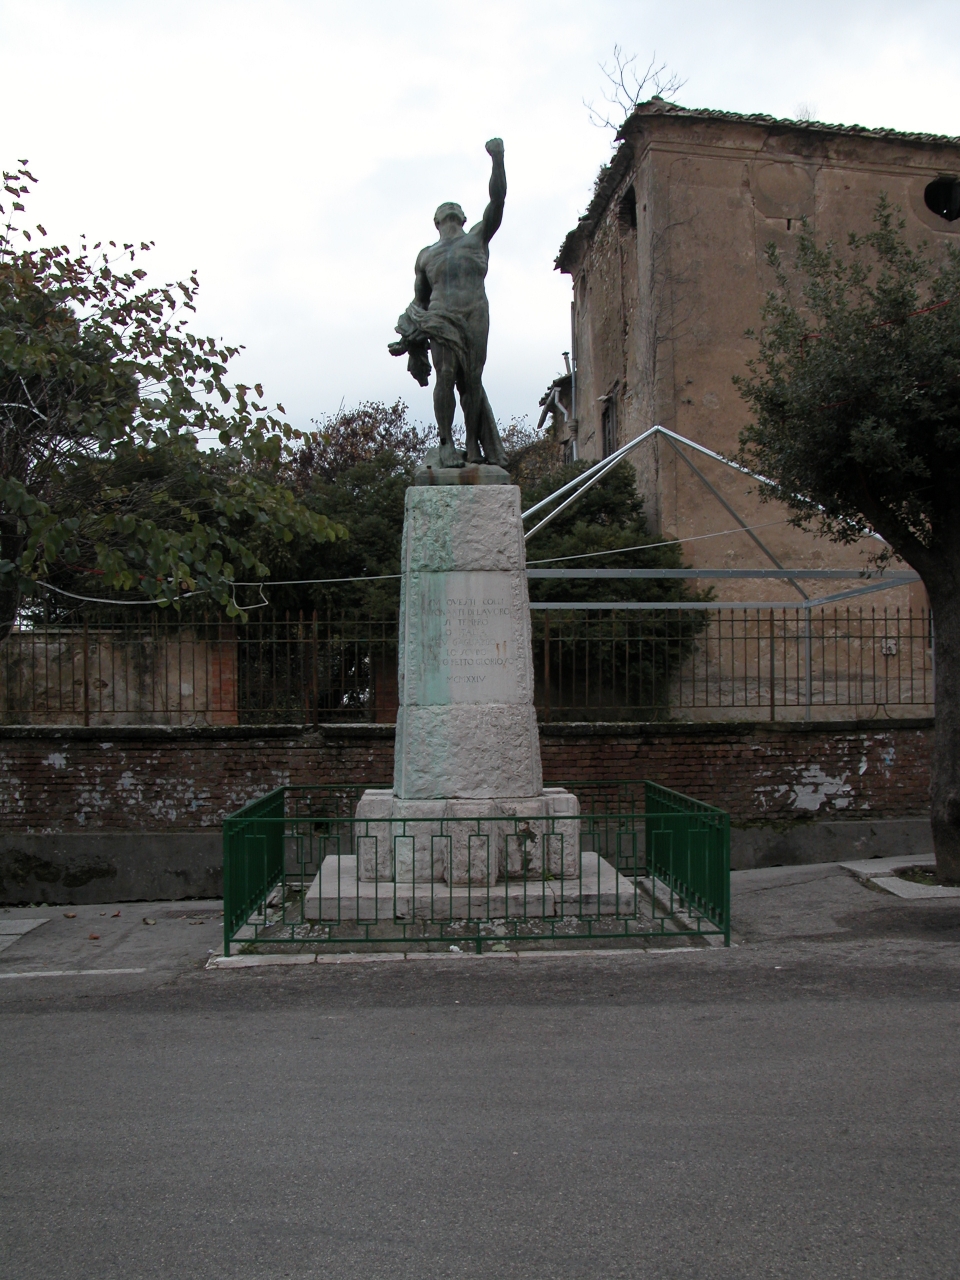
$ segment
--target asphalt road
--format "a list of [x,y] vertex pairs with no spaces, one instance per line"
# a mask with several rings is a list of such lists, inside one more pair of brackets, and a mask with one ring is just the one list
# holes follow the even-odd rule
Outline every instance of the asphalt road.
[[[737,948],[627,954],[616,958],[470,959],[214,971],[202,967],[214,938],[216,904],[124,906],[118,919],[98,908],[31,912],[50,919],[0,954],[0,1196],[1,1273],[22,1280],[326,1277],[336,1280],[611,1278],[960,1277],[960,1115],[956,1104],[960,1013],[960,902],[906,902],[865,888],[833,867],[738,874],[734,879]],[[4,974],[65,969],[69,977],[4,978]],[[142,969],[140,973],[80,974],[82,968]]]

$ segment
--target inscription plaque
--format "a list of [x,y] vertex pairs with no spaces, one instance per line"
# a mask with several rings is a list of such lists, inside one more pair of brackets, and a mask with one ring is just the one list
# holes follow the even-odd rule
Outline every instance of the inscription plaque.
[[457,703],[526,703],[529,699],[527,672],[529,668],[519,575],[514,573],[477,571],[473,572],[424,573],[416,575],[416,588],[407,602],[407,618],[415,624],[409,627],[405,647],[408,681],[407,702],[424,706]]

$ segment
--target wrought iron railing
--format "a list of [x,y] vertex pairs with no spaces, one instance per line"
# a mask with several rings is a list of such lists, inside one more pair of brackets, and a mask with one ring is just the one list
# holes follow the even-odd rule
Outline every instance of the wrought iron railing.
[[[776,719],[828,714],[833,718],[868,718],[875,715],[931,715],[934,703],[934,655],[930,614],[925,610],[844,608],[596,609],[536,609],[532,615],[536,705],[542,720],[708,719],[729,716]],[[10,724],[312,724],[337,721],[394,721],[397,707],[397,623],[284,615],[258,617],[245,624],[179,625],[173,622],[45,627],[13,631],[0,646],[0,721]]]
[[[409,815],[401,819],[357,819],[355,788],[280,788],[224,820],[224,949],[332,951],[357,948],[505,950],[561,942],[565,945],[635,945],[656,937],[718,936],[729,944],[729,817],[721,811],[650,784],[585,783],[579,818],[463,816]],[[597,806],[614,791],[619,803],[610,813]]]
[[645,612],[552,611],[533,616],[538,708],[543,719],[634,719],[641,710],[653,718],[685,718],[718,711],[746,712],[754,718],[793,718],[817,710],[843,709],[859,718],[895,709],[898,713],[931,714],[934,702],[934,661],[930,615],[927,610],[753,607]]

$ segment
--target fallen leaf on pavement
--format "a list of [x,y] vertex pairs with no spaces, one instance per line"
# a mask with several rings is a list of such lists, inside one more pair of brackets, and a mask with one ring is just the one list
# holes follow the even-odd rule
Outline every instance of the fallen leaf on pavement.
[[63,913],[65,918],[72,919],[76,918],[77,914],[76,912],[69,911],[64,913]]
[[90,940],[99,940],[100,935],[94,933],[90,933],[92,934],[88,935]]
[[111,918],[115,918],[120,917],[121,913],[122,912],[118,910],[117,912],[113,913],[113,914]]
[[144,917],[142,922],[146,925],[156,925],[156,920],[148,917]]

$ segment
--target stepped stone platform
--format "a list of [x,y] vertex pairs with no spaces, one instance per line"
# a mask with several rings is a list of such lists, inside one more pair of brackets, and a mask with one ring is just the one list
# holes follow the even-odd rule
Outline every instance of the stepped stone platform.
[[588,850],[579,855],[580,867],[576,876],[551,879],[510,880],[490,885],[453,886],[439,881],[413,882],[361,879],[356,855],[327,856],[306,894],[305,913],[307,920],[325,922],[432,919],[437,920],[532,920],[564,918],[583,919],[636,914],[639,890],[607,860]]
[[548,875],[573,879],[579,874],[579,804],[577,798],[563,788],[545,788],[539,796],[459,799],[402,799],[390,790],[368,789],[358,801],[353,839],[361,881],[443,880],[450,884],[494,884],[506,874],[509,879]]

